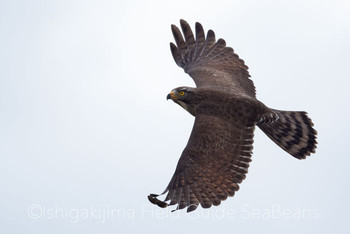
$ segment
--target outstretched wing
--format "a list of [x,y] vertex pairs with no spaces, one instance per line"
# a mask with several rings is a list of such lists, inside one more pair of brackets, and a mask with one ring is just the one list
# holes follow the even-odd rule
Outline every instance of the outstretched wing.
[[195,39],[190,27],[186,21],[180,20],[181,27],[184,37],[182,35],[179,29],[174,25],[171,26],[175,41],[177,45],[170,43],[171,51],[177,65],[183,68],[193,79],[197,87],[210,87],[214,89],[226,90],[228,92],[240,93],[255,97],[255,87],[252,80],[249,78],[248,67],[245,65],[243,60],[239,58],[232,48],[226,46],[226,42],[221,38],[216,41],[214,32],[209,30],[206,37],[205,36],[203,28],[201,24],[197,22],[195,26],[196,33],[196,37]]
[[253,146],[254,125],[248,126],[238,121],[233,123],[214,116],[205,115],[201,114],[196,116],[194,126],[189,141],[180,158],[175,172],[169,184],[163,194],[167,193],[165,200],[161,201],[156,197],[159,195],[153,194],[147,196],[151,202],[163,208],[169,205],[178,205],[176,209],[182,209],[187,207],[187,212],[195,210],[199,204],[204,208],[208,208],[214,205],[218,205],[229,196],[233,196],[235,192],[239,189],[239,185],[245,177],[251,158]]

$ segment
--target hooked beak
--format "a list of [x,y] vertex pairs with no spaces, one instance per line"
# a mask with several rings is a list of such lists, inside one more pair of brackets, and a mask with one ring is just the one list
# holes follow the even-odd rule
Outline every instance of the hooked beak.
[[169,93],[166,98],[168,100],[169,99],[173,99],[174,95],[174,92],[173,91]]

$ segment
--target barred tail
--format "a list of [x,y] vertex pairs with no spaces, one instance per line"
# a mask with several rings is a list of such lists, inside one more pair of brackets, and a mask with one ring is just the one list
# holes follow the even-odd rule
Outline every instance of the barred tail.
[[283,111],[270,109],[279,117],[276,121],[262,121],[257,124],[263,132],[279,146],[294,157],[300,159],[305,159],[309,155],[315,152],[317,142],[316,139],[317,131],[313,128],[313,124],[310,118],[308,117],[306,112]]

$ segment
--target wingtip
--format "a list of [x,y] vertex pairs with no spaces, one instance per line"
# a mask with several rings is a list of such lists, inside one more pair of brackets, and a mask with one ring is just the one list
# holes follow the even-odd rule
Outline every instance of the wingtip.
[[195,24],[196,29],[198,26],[198,28],[202,28],[202,27],[201,23],[197,22]]
[[180,19],[180,24],[187,24],[187,21],[183,19]]
[[189,28],[187,29],[191,29],[191,28],[187,21],[186,21],[182,19],[180,21],[180,25],[182,29]]
[[177,49],[177,46],[172,42],[170,42],[170,47],[173,51],[173,49]]
[[178,29],[176,25],[172,24],[171,25],[171,29],[174,30]]
[[213,30],[211,29],[209,29],[207,33],[207,37],[211,37],[211,36],[215,37],[215,34]]
[[196,39],[197,43],[199,42],[203,42],[205,39],[205,35],[203,26],[198,22],[196,22],[195,25]]
[[161,201],[155,197],[160,196],[156,194],[150,194],[148,197],[148,199],[151,203],[160,206],[158,207],[164,208],[168,206],[168,204],[162,201]]
[[189,205],[187,208],[186,212],[188,213],[193,211],[197,209],[198,207],[198,205],[197,205],[191,204],[193,205]]

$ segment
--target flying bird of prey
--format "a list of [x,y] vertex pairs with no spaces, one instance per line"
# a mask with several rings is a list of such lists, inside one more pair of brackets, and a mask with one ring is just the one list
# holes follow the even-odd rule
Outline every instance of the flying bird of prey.
[[311,120],[306,112],[277,110],[269,108],[256,99],[255,88],[243,60],[236,55],[231,47],[227,47],[223,39],[216,40],[214,31],[208,30],[206,37],[201,23],[195,23],[195,38],[190,27],[186,21],[180,20],[182,32],[175,25],[171,26],[172,31],[176,44],[170,43],[170,47],[175,63],[193,78],[197,88],[187,87],[179,87],[172,90],[167,97],[178,104],[195,117],[194,125],[188,142],[180,158],[173,176],[163,194],[167,194],[164,201],[159,200],[156,194],[151,194],[147,197],[151,202],[163,208],[172,205],[177,205],[177,209],[187,208],[187,212],[193,211],[200,205],[204,208],[218,205],[229,196],[233,196],[239,188],[239,184],[245,179],[252,156],[254,129],[256,125],[273,141],[284,150],[297,159],[304,159],[310,154],[315,152],[316,144],[316,131]]

